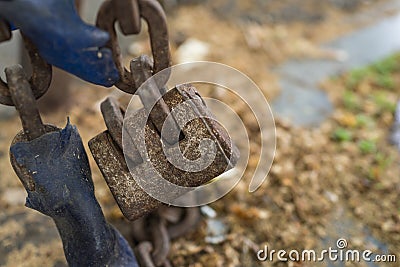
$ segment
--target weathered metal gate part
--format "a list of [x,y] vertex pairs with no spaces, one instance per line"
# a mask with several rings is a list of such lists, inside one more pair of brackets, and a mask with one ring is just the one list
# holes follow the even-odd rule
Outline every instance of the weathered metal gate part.
[[87,155],[77,129],[69,124],[62,130],[50,125],[43,125],[36,104],[35,98],[21,67],[18,66],[6,69],[7,80],[12,98],[20,116],[24,130],[15,137],[10,149],[10,156],[13,167],[23,184],[28,194],[26,201],[26,206],[51,217],[54,221],[60,234],[63,243],[64,251],[69,266],[138,266],[136,259],[129,245],[119,232],[106,222],[100,206],[95,197],[93,183]]
[[[136,133],[125,141],[132,142],[133,147],[140,147],[140,136],[146,140],[148,157],[149,161],[145,160],[136,163],[127,152],[125,158],[121,149],[107,130],[89,141],[89,147],[112,193],[124,215],[130,220],[134,220],[150,212],[160,205],[161,203],[146,193],[137,183],[132,175],[145,177],[151,182],[149,171],[154,168],[163,178],[176,185],[188,187],[187,192],[198,186],[202,185],[231,168],[235,165],[239,156],[238,150],[232,143],[224,128],[215,121],[213,116],[207,108],[201,98],[193,87],[189,85],[181,85],[167,92],[163,97],[164,101],[172,112],[173,117],[182,128],[184,137],[175,147],[171,146],[165,147],[158,131],[151,121],[147,121],[145,129],[136,129],[142,124],[138,122],[147,117],[144,109],[139,110],[132,116],[126,118],[124,128]],[[177,148],[184,152],[182,165],[185,165],[185,160],[195,160],[202,156],[209,157],[210,164],[201,170],[190,170],[190,164],[187,171],[174,166],[166,157],[163,149],[170,150],[170,155],[174,156]],[[164,192],[162,186],[154,182],[153,189],[161,194],[166,194],[173,199],[182,195],[182,189],[177,192]],[[215,144],[215,150],[201,152],[198,148],[201,142],[207,138]],[[133,160],[131,166],[135,166],[130,173],[124,159]],[[177,108],[179,112],[174,112],[174,108]],[[188,120],[188,116],[195,119]],[[181,160],[179,155],[177,161]]]

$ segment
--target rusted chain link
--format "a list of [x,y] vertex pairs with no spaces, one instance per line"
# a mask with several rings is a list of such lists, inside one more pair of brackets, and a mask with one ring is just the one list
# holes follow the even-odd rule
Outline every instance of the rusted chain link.
[[171,266],[171,265],[167,258],[170,247],[171,240],[187,234],[191,230],[195,228],[200,221],[201,218],[199,208],[182,208],[162,206],[156,211],[144,217],[132,222],[131,232],[134,240],[138,244],[136,250],[139,262],[144,266],[158,266]]
[[[168,68],[170,65],[170,57],[168,31],[165,14],[161,5],[155,0],[138,0],[139,12],[141,17],[147,21],[153,58],[154,62],[153,67],[153,74]],[[130,94],[134,94],[140,84],[136,84],[130,72],[123,66],[121,55],[121,50],[119,46],[115,27],[115,23],[118,21],[121,25],[119,9],[120,5],[115,1],[108,0],[103,3],[98,13],[96,25],[110,34],[110,40],[106,46],[112,50],[115,63],[120,74],[120,80],[115,85],[121,90]],[[123,24],[128,23],[122,18]],[[133,29],[136,27],[131,24],[131,28]]]
[[119,23],[122,33],[126,35],[135,34],[140,33],[141,27],[141,21],[138,0],[113,0],[113,4],[116,11],[117,19]]
[[[29,80],[30,85],[33,91],[34,99],[38,99],[46,93],[50,85],[52,77],[52,67],[45,60],[41,58],[36,48],[32,43],[27,37],[23,35],[24,43],[29,55],[32,67],[32,75]],[[12,106],[14,105],[9,90],[7,83],[0,79],[0,104]],[[8,40],[12,37],[11,36],[10,26],[4,21],[0,19],[0,42]]]

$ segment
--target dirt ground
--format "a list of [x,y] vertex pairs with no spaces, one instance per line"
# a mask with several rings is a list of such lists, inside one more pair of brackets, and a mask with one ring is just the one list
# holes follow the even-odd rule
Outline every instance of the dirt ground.
[[[206,242],[208,219],[204,218],[199,227],[187,236],[174,240],[169,258],[174,266],[315,266],[309,263],[281,263],[259,262],[256,257],[257,251],[267,245],[275,249],[317,249],[335,245],[336,239],[345,236],[351,248],[396,253],[400,252],[400,178],[399,151],[388,142],[395,104],[399,94],[400,64],[390,68],[391,83],[381,83],[369,74],[357,75],[350,73],[324,82],[322,86],[328,93],[335,106],[334,115],[321,125],[312,129],[299,128],[277,120],[277,149],[274,163],[268,179],[253,195],[247,192],[248,181],[258,161],[259,142],[251,142],[252,154],[243,181],[224,198],[210,205],[217,213],[217,220],[225,226],[224,240],[216,245]],[[327,42],[396,12],[392,10],[365,18],[357,15],[378,9],[387,1],[319,1],[315,0],[297,1],[243,1],[232,7],[238,1],[220,0],[199,4],[173,4],[164,1],[167,6],[173,59],[177,62],[176,54],[180,45],[190,38],[207,43],[211,49],[204,59],[227,64],[249,75],[262,90],[270,102],[280,91],[273,68],[288,59],[308,57],[337,60],[338,52],[319,48],[319,44]],[[51,221],[38,213],[23,207],[25,192],[9,163],[8,152],[12,138],[21,127],[17,117],[0,120],[0,266],[65,266],[61,242]],[[91,86],[74,81],[71,90],[69,107],[43,116],[45,122],[65,126],[67,114],[73,123],[77,125],[84,143],[105,129],[99,109],[99,102],[110,94],[119,95],[114,91]],[[109,221],[122,226],[125,222],[93,159],[89,156],[96,190],[96,195]],[[251,137],[260,137],[255,122],[241,102],[229,103],[244,121]],[[145,35],[140,35],[131,54],[150,52]],[[349,263],[345,266],[367,266],[360,263]],[[379,241],[372,242],[370,236]]]

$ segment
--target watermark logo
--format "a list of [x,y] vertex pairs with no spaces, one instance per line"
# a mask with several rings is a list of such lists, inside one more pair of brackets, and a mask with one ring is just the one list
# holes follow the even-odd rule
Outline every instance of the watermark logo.
[[265,261],[276,262],[274,261],[287,262],[289,261],[294,262],[325,262],[323,261],[339,262],[397,262],[397,257],[393,254],[375,254],[370,250],[361,250],[348,249],[348,244],[347,239],[341,238],[336,241],[336,248],[331,247],[319,251],[315,250],[277,250],[271,249],[267,246],[257,252],[257,259],[260,261]]
[[[196,187],[180,186],[167,180],[150,159],[148,138],[145,130],[150,114],[141,109],[142,114],[137,114],[140,107],[137,96],[132,98],[125,114],[123,133],[123,149],[128,167],[134,179],[144,191],[154,198],[164,203],[176,206],[186,207],[199,206],[213,202],[222,197],[235,187],[242,177],[247,167],[250,155],[250,142],[257,142],[256,138],[259,138],[261,149],[258,156],[258,162],[249,185],[249,192],[255,192],[266,179],[273,161],[276,143],[275,134],[275,124],[270,107],[263,93],[251,79],[241,72],[229,66],[212,62],[193,62],[173,66],[166,70],[160,72],[148,79],[137,91],[136,95],[147,95],[154,86],[158,87],[164,85],[166,75],[170,72],[170,77],[166,85],[169,90],[177,85],[191,84],[197,88],[208,87],[216,95],[229,95],[245,104],[256,120],[260,134],[250,134],[240,114],[236,113],[229,102],[223,102],[225,97],[203,97],[204,102],[216,117],[212,117],[194,112],[191,108],[194,104],[192,100],[187,100],[174,106],[164,124],[159,136],[164,141],[165,134],[171,135],[171,130],[168,122],[175,118],[180,129],[172,133],[178,141],[180,137],[180,132],[190,121],[198,119],[213,120],[217,124],[224,127],[232,141],[239,148],[240,156],[235,167],[219,177],[206,184]],[[162,152],[168,162],[178,169],[190,173],[200,172],[208,167],[218,156],[217,144],[211,140],[205,138],[198,144],[198,158],[185,158],[184,153],[179,145],[172,145],[163,141],[163,148]],[[142,166],[138,168],[138,164],[129,160],[130,154],[135,149],[139,151],[143,160]],[[150,106],[156,105],[157,101],[155,100]],[[190,146],[183,149],[194,149]],[[172,168],[170,175],[174,175]]]

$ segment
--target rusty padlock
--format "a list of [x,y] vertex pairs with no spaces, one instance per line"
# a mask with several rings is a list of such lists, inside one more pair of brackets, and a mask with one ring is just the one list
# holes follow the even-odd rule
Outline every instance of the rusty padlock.
[[[150,212],[160,205],[160,201],[149,195],[149,191],[143,189],[143,184],[138,184],[137,179],[147,180],[156,194],[166,194],[169,201],[182,195],[183,191],[165,190],[164,185],[156,181],[154,172],[173,185],[187,188],[186,192],[206,183],[231,168],[236,164],[239,154],[224,128],[218,124],[193,86],[189,85],[180,85],[166,92],[153,107],[146,104],[152,101],[151,91],[147,97],[139,94],[145,107],[126,117],[124,123],[124,130],[127,134],[124,138],[124,147],[130,147],[122,152],[120,132],[115,133],[115,128],[111,125],[121,125],[122,114],[117,104],[109,99],[102,103],[102,110],[108,130],[98,135],[89,142],[90,149],[112,193],[124,215],[130,220],[134,220]],[[132,73],[138,73],[137,66],[147,67],[152,65],[145,62],[146,58],[141,58],[131,63]],[[212,151],[199,151],[199,145],[204,140],[208,140],[214,144]],[[192,168],[191,163],[204,156],[206,160],[201,169]],[[161,132],[170,135],[168,141],[161,138]],[[161,119],[154,120],[153,117],[164,118],[164,123],[160,125]],[[147,147],[142,147],[141,140],[143,136]],[[145,75],[140,78],[142,82],[149,78]],[[128,160],[129,169],[124,159]],[[175,144],[170,143],[175,138]],[[143,119],[147,120],[143,126]],[[145,110],[151,107],[151,111]],[[179,167],[174,166],[178,163]]]

